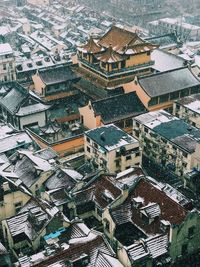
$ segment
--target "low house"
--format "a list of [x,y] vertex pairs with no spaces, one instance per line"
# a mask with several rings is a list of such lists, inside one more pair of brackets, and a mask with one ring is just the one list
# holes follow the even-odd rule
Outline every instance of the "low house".
[[[57,232],[53,235],[46,235],[44,238],[47,244],[45,250],[39,252],[39,253],[30,255],[26,255],[20,258],[16,265],[21,267],[30,266],[44,267],[45,266],[74,266],[95,267],[97,266],[102,267],[106,266],[113,267],[124,267],[116,257],[116,255],[103,235],[103,234],[94,230],[90,230],[85,224],[80,221],[75,221],[71,223],[66,232],[64,228]],[[50,237],[55,235],[55,238]]]
[[139,165],[141,161],[141,156],[139,144],[138,140],[134,138],[113,124],[108,125],[93,129],[85,132],[84,143],[85,154],[87,159],[93,161],[98,167],[106,170],[111,173],[118,172],[122,171],[128,168],[132,165]]
[[41,238],[50,233],[62,227],[68,227],[69,223],[68,219],[56,208],[51,206],[46,202],[44,202],[38,199],[31,199],[19,212],[16,216],[10,218],[2,221],[3,234],[8,246],[12,252],[15,257],[18,258],[19,252],[23,252],[23,254],[30,253],[37,250],[41,245]]
[[95,101],[89,101],[88,105],[83,107],[79,108],[79,110],[81,117],[81,121],[84,126],[89,129],[93,129],[94,128],[112,123],[114,123],[121,128],[127,131],[132,127],[132,118],[136,116],[146,112],[145,108],[139,99],[135,92],[130,92],[132,93],[122,94],[104,99]]
[[40,154],[37,154],[37,152],[35,152],[24,150],[20,150],[22,151],[19,151],[11,157],[9,162],[5,163],[1,168],[1,175],[6,178],[12,181],[18,181],[18,184],[22,184],[26,188],[30,190],[33,194],[34,195],[38,195],[40,194],[40,190],[45,181],[51,176],[54,171],[54,169],[53,165],[49,163],[49,160],[43,159]]
[[199,250],[198,235],[200,229],[196,223],[200,220],[199,211],[192,210],[191,201],[175,189],[167,184],[162,184],[151,178],[136,174],[133,170],[126,173],[119,174],[116,178],[118,183],[123,183],[127,185],[127,193],[126,198],[118,199],[109,205],[103,212],[103,219],[105,232],[114,247],[118,247],[118,257],[125,266],[141,266],[142,262],[146,266],[155,266],[155,264],[167,264],[163,266],[170,266],[170,257],[174,263],[178,257],[184,257],[184,253],[193,254]]
[[12,125],[17,129],[21,130],[26,127],[36,125],[45,126],[47,122],[47,112],[51,105],[46,105],[35,95],[31,92],[29,92],[23,87],[17,83],[9,83],[1,86],[0,92],[0,115],[3,120]]
[[19,149],[33,149],[35,145],[36,146],[34,142],[26,132],[19,132],[9,125],[5,123],[0,123],[0,155],[1,159],[0,164],[2,164],[6,162],[8,157],[14,153]]

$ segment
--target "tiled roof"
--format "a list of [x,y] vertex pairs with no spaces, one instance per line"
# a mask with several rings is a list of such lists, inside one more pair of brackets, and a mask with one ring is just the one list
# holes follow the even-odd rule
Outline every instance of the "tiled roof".
[[140,242],[139,244],[135,244],[127,248],[128,255],[132,262],[134,262],[140,259],[143,259],[150,256],[150,257],[154,259],[159,257],[168,253],[168,236],[166,235],[156,235]]
[[[90,260],[88,264],[85,266],[90,267],[94,267],[96,266],[96,262],[100,252],[105,253],[112,256],[112,253],[105,242],[102,236],[98,235],[94,236],[92,239],[90,239],[86,237],[82,238],[82,242],[80,244],[79,242],[71,244],[68,248],[64,250],[60,250],[53,256],[49,257],[45,259],[39,263],[34,265],[36,267],[46,267],[50,265],[51,264],[64,261],[67,259],[68,260],[74,260],[80,257],[81,255],[86,254],[88,255]],[[101,259],[100,259],[98,267],[103,267],[105,266]],[[115,265],[111,265],[111,267],[115,267]]]
[[162,47],[167,47],[171,45],[177,45],[178,42],[175,33],[168,33],[170,34],[161,35],[153,37],[145,38],[146,41],[149,41],[155,44],[157,44]]
[[13,114],[18,111],[19,108],[23,101],[27,98],[28,94],[27,90],[18,84],[16,83],[11,83],[7,85],[7,87],[8,91],[6,95],[1,98],[0,99],[0,105],[1,105],[5,108],[11,113]]
[[113,201],[118,197],[120,196],[122,192],[121,191],[117,185],[117,184],[115,180],[116,179],[111,176],[104,175],[100,175],[95,181],[90,184],[89,188],[86,189],[79,192],[75,193],[75,200],[77,204],[86,203],[84,202],[94,201],[99,207],[103,209],[106,207]]
[[182,90],[186,88],[191,88],[195,86],[200,86],[200,82],[195,77],[187,67],[183,68],[168,71],[143,77],[138,78],[139,83],[142,88],[150,97],[154,97]]
[[79,50],[83,52],[91,53],[95,54],[100,52],[102,51],[102,47],[97,44],[91,36],[89,40],[88,40],[87,44],[86,44],[82,46],[78,47],[78,51]]
[[48,178],[44,185],[49,190],[51,190],[57,188],[65,188],[70,191],[76,184],[76,181],[73,179],[67,174],[62,170],[60,169],[58,169]]
[[0,241],[0,255],[2,255],[7,254],[7,250],[6,249]]
[[100,146],[108,151],[114,150],[121,147],[125,146],[129,144],[137,143],[138,141],[134,138],[113,124],[109,124],[109,125],[104,126],[94,129],[85,132],[86,136],[87,136]]
[[64,82],[69,81],[74,81],[79,78],[78,77],[73,71],[71,67],[69,66],[65,67],[61,66],[57,66],[55,67],[47,68],[42,70],[38,70],[38,74],[42,80],[46,85],[50,85]]
[[17,149],[24,146],[25,145],[30,145],[34,142],[32,140],[27,133],[23,132],[19,132],[19,133],[8,136],[4,138],[0,139],[0,153],[5,153],[10,150]]
[[105,175],[102,175],[95,185],[94,199],[97,204],[102,208],[104,208],[111,202],[121,195],[121,191],[116,185],[114,181],[115,180],[110,177]]
[[92,106],[96,115],[100,115],[103,122],[107,124],[110,123],[115,122],[119,120],[132,117],[137,116],[145,112],[146,112],[146,110],[142,103],[135,92],[130,92],[132,93],[122,94],[104,99],[97,101],[92,102]]
[[112,46],[110,45],[107,49],[98,56],[97,55],[98,60],[102,61],[100,62],[111,63],[118,62],[122,61],[126,59],[126,57],[121,55],[113,50]]
[[130,50],[133,50],[130,52],[131,54],[144,52],[146,51],[153,50],[156,46],[153,45],[142,40],[136,33],[114,26],[112,26],[110,30],[98,41],[98,44],[103,47],[108,48],[111,44],[112,46],[114,51],[118,52],[119,53],[126,53]]
[[144,202],[144,205],[148,205],[148,204],[153,202],[159,204],[161,211],[161,218],[165,220],[170,222],[172,224],[181,224],[184,220],[186,218],[187,212],[184,208],[169,197],[163,192],[162,191],[158,189],[149,182],[148,182],[143,179],[139,182],[134,191],[134,195],[135,197],[139,196],[143,198]]

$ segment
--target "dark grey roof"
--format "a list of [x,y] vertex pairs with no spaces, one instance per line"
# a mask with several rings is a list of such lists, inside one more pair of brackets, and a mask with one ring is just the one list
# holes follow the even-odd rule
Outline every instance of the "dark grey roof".
[[20,160],[18,160],[15,166],[15,172],[26,187],[29,188],[39,179],[39,175],[36,172],[35,165],[29,158],[25,156]]
[[200,130],[192,126],[190,126],[185,122],[182,120],[171,120],[171,121],[163,123],[153,128],[154,131],[169,140],[170,140],[179,146],[186,150],[190,152],[194,152],[196,147],[197,143],[200,142]]
[[190,88],[196,86],[200,86],[200,82],[195,77],[187,67],[183,68],[182,68],[169,71],[151,75],[149,76],[141,77],[138,79],[140,84],[143,89],[149,96],[154,97],[161,95],[178,91],[186,88]]
[[146,112],[146,110],[144,106],[138,97],[135,92],[133,92],[126,94],[122,94],[112,97],[92,102],[92,105],[95,112],[95,115],[101,115],[101,118],[104,123],[109,123],[118,121],[118,120],[136,116]]
[[11,83],[6,86],[8,91],[8,92],[4,97],[0,98],[0,105],[4,106],[7,110],[13,114],[18,110],[22,102],[26,99],[28,95],[28,91],[17,83]]
[[49,190],[55,189],[58,188],[65,188],[70,191],[76,184],[76,181],[72,178],[66,173],[63,170],[59,169],[57,170],[56,170],[54,174],[48,178],[46,182],[45,183],[45,187]]
[[58,157],[58,155],[52,148],[48,147],[48,148],[43,149],[36,152],[33,154],[45,160],[49,160],[54,159]]
[[167,47],[173,44],[174,46],[174,44],[178,44],[177,38],[175,34],[174,33],[170,33],[168,34],[162,35],[151,37],[145,38],[145,40],[150,42],[154,44],[156,44],[162,47]]
[[43,82],[47,85],[55,84],[64,82],[69,81],[74,81],[77,79],[79,79],[77,75],[73,72],[72,68],[68,66],[55,66],[57,67],[46,68],[38,71],[38,73]]
[[185,61],[184,59],[180,57],[166,51],[159,49],[155,49],[151,54],[151,59],[156,62],[154,64],[152,67],[159,72],[163,72],[180,68],[184,67]]
[[123,146],[137,142],[137,140],[113,124],[109,124],[109,125],[104,126],[94,129],[87,131],[85,134],[89,137],[95,142],[103,148],[109,151],[116,149]]

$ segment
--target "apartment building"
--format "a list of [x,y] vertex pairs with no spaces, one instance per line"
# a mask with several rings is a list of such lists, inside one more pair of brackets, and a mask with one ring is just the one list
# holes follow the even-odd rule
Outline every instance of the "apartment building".
[[151,112],[138,116],[134,118],[133,135],[139,139],[141,143],[143,155],[151,161],[155,163],[177,175],[181,176],[195,167],[197,168],[200,164],[200,130],[192,126],[180,119],[174,116],[163,110]]
[[16,80],[15,64],[15,60],[12,48],[11,48],[10,44],[6,43],[4,44],[0,44],[0,81],[2,81],[4,82]]
[[185,120],[187,122],[193,126],[200,128],[200,94],[196,94],[191,96],[185,97],[183,98],[174,102],[173,107],[173,114],[181,119]]
[[113,124],[108,125],[104,126],[94,129],[85,132],[84,142],[84,146],[86,158],[94,162],[94,163],[98,168],[102,168],[111,173],[123,171],[124,170],[130,168],[130,166],[136,166],[140,165],[141,160],[141,156],[139,144],[138,140],[134,138]]

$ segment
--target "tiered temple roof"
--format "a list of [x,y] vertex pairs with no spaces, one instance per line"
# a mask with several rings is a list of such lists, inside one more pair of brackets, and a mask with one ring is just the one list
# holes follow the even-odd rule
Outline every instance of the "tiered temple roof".
[[87,44],[82,46],[78,47],[78,50],[84,53],[96,54],[98,60],[109,63],[118,62],[126,59],[128,55],[138,54],[150,51],[158,47],[157,45],[154,45],[143,40],[135,32],[131,32],[127,30],[113,26],[105,35],[98,40],[94,40],[91,36]]

